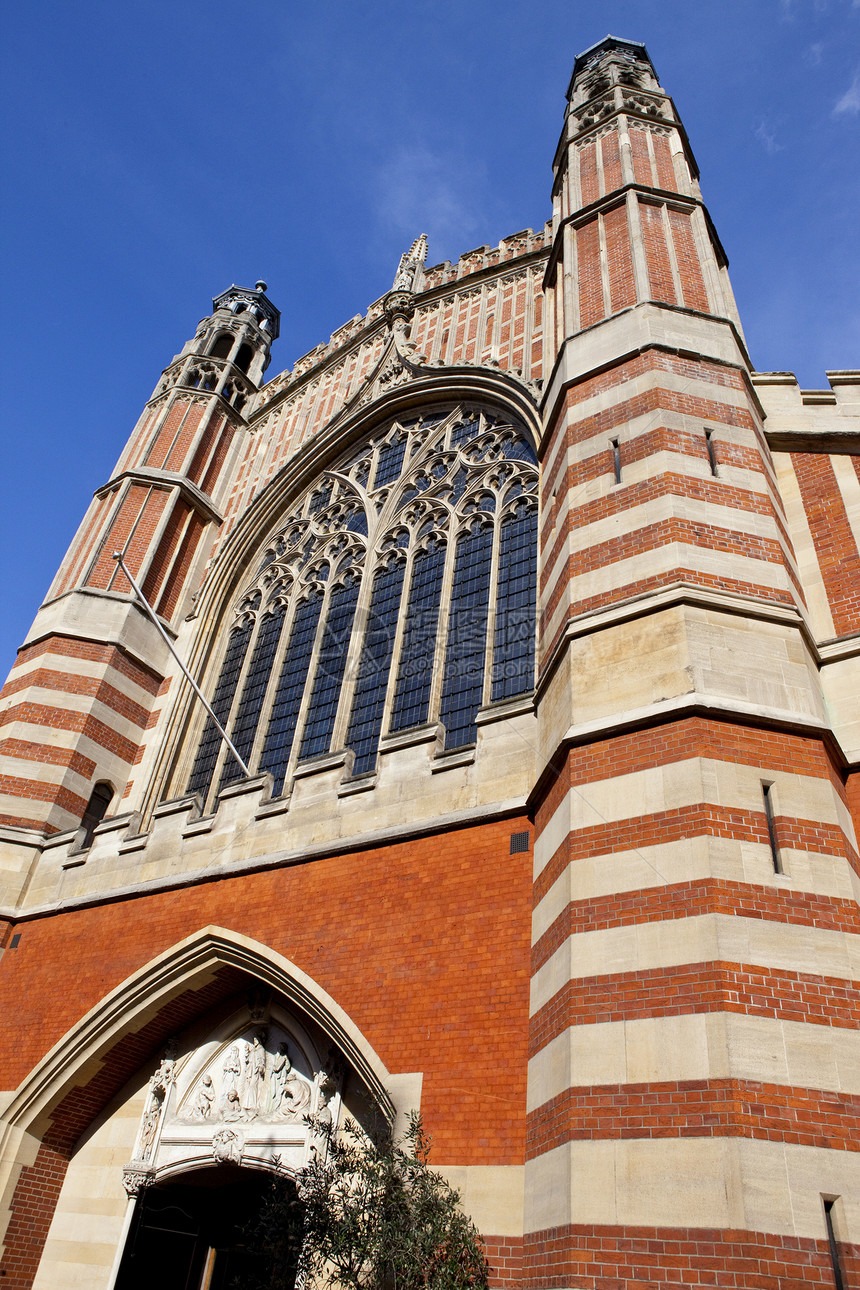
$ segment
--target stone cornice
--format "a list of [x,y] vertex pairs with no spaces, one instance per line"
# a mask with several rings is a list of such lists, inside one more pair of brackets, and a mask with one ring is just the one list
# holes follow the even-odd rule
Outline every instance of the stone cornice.
[[177,488],[185,501],[196,511],[208,521],[221,524],[224,516],[215,506],[210,496],[181,474],[145,466],[139,466],[124,471],[114,476],[94,493],[94,497],[99,499],[115,489],[126,479],[164,489]]

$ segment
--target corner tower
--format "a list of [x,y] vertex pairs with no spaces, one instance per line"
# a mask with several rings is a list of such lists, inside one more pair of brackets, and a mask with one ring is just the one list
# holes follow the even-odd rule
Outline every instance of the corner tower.
[[856,1173],[847,1131],[822,1136],[818,1124],[824,1098],[853,1115],[837,1072],[849,1040],[837,1021],[849,966],[841,939],[857,925],[852,880],[856,843],[822,699],[803,590],[720,244],[702,201],[696,167],[681,121],[642,44],[609,37],[576,59],[554,171],[553,247],[545,279],[547,317],[543,413],[538,710],[541,766],[533,798],[536,820],[524,1260],[537,1286],[698,1283],[738,1269],[738,1284],[757,1284],[770,1259],[780,1261],[780,1285],[801,1285],[811,1266],[830,1276],[824,1197],[851,1195]]
[[2,695],[4,750],[10,757],[0,796],[0,820],[13,843],[38,845],[45,835],[73,828],[92,814],[116,813],[166,666],[165,647],[137,604],[112,555],[118,550],[168,629],[175,633],[222,517],[232,463],[247,428],[246,416],[268,363],[271,343],[278,335],[279,313],[265,295],[266,283],[258,282],[253,290],[232,286],[213,300],[213,310],[163,374],[109,480],[98,489],[21,650]]

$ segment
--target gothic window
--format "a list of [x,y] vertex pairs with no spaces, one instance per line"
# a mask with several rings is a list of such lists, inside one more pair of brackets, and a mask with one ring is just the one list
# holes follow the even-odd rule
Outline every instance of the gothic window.
[[251,362],[254,356],[252,347],[248,343],[244,343],[240,346],[234,361],[236,365],[242,373],[247,373]]
[[221,332],[216,338],[209,351],[211,357],[221,359],[227,359],[232,350],[234,339],[231,333],[227,332]]
[[[353,776],[373,774],[382,738],[438,722],[446,751],[475,745],[480,709],[531,693],[534,683],[537,521],[537,468],[534,450],[523,426],[488,408],[449,407],[393,420],[315,480],[271,535],[254,579],[241,597],[212,698],[213,708],[252,772],[271,772],[276,794],[288,791],[293,773],[314,757],[347,752]],[[241,773],[210,719],[206,720],[188,786],[210,799]]]

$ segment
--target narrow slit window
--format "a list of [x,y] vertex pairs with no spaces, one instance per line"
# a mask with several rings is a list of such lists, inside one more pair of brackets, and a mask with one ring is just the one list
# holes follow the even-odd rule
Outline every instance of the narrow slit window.
[[830,1256],[836,1290],[847,1290],[843,1276],[838,1246],[833,1219],[833,1208],[835,1203],[834,1199],[824,1200],[824,1209]]
[[778,850],[774,820],[772,793],[772,784],[762,783],[762,791],[771,853],[774,870],[777,874],[783,872]]
[[613,439],[611,442],[613,457],[614,483],[621,484],[621,463],[619,442],[618,439]]
[[713,440],[713,431],[706,428],[705,433],[706,446],[711,473],[715,477],[717,474],[717,464]]
[[114,795],[113,787],[104,780],[95,785],[82,819],[81,824],[84,834],[80,846],[81,850],[89,849],[93,843],[95,830],[106,817]]

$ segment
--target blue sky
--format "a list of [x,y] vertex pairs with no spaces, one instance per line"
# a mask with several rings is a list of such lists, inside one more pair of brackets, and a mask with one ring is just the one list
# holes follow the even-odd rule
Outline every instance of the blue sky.
[[685,123],[701,170],[703,193],[726,250],[753,361],[759,369],[794,369],[803,386],[823,386],[825,369],[860,366],[860,0],[442,0],[319,0],[312,6],[289,0],[40,0],[8,9],[4,26],[2,223],[6,270],[0,531],[0,671],[6,673],[95,487],[105,482],[158,376],[224,288],[265,278],[283,321],[269,376],[293,362],[389,288],[401,251],[421,232],[429,233],[431,264],[547,220],[551,169],[573,57],[609,32],[644,42]]

